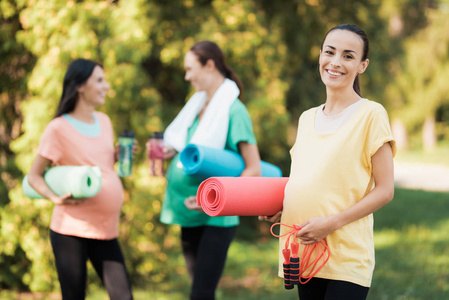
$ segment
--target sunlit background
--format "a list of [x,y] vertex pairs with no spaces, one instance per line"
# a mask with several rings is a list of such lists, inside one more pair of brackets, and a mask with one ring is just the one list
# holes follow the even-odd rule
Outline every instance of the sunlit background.
[[[105,105],[101,108],[112,120],[116,135],[125,129],[135,130],[140,146],[132,176],[123,180],[126,190],[119,237],[125,256],[137,299],[186,299],[189,284],[178,240],[179,228],[160,224],[159,216],[165,179],[149,177],[144,145],[150,134],[164,129],[179,111],[192,91],[184,79],[183,56],[195,42],[205,39],[213,40],[223,49],[228,63],[240,77],[245,88],[242,99],[251,114],[262,159],[280,166],[287,177],[289,172],[289,150],[294,140],[298,118],[302,111],[323,103],[326,94],[317,70],[320,43],[328,29],[342,23],[353,23],[365,30],[370,40],[370,66],[361,79],[363,96],[381,103],[386,107],[399,148],[398,161],[449,164],[449,0],[304,0],[154,0],[78,1],[56,0],[0,0],[0,298],[5,299],[59,299],[59,288],[48,233],[52,204],[46,200],[30,200],[21,191],[21,179],[29,171],[43,129],[53,117],[59,100],[64,72],[72,59],[82,57],[98,61],[104,66],[107,79],[111,85]],[[369,299],[447,299],[449,294],[449,216],[448,193],[407,190],[398,188],[393,202],[375,214],[378,265]],[[283,291],[282,281],[276,276],[277,240],[270,235],[268,225],[248,217],[242,219],[237,240],[232,244],[226,270],[220,285],[219,299],[297,299],[295,291]],[[89,273],[89,299],[108,299],[91,267]]]

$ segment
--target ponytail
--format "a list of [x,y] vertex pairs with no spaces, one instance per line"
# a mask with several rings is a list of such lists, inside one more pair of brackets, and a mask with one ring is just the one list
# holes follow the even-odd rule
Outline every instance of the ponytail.
[[354,91],[361,97],[362,97],[361,92],[359,80],[359,75],[358,73],[354,80],[353,87]]
[[224,66],[225,72],[224,76],[229,79],[235,82],[239,89],[240,90],[239,99],[242,100],[243,94],[243,86],[240,80],[233,70],[228,66],[226,65]]
[[78,90],[82,85],[86,83],[89,78],[92,74],[95,67],[98,66],[103,67],[98,63],[90,60],[84,59],[76,59],[71,62],[68,68],[64,77],[62,94],[55,117],[55,118],[60,116],[64,114],[72,112],[75,108],[77,104],[79,96]]

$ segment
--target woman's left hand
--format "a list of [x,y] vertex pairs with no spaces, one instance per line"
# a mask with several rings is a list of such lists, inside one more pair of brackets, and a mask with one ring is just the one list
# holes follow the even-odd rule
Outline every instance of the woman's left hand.
[[303,224],[299,225],[303,228],[295,235],[301,240],[301,244],[305,245],[317,243],[325,238],[330,234],[336,230],[332,221],[332,217],[315,217],[317,218],[312,218],[308,220]]

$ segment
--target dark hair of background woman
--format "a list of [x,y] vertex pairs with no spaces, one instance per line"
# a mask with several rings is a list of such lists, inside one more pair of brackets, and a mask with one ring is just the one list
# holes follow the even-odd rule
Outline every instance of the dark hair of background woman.
[[102,67],[100,64],[90,60],[84,59],[76,59],[70,63],[65,75],[63,83],[63,89],[62,94],[55,117],[55,118],[60,116],[64,114],[72,112],[75,108],[76,105],[79,98],[78,90],[89,78],[92,74],[95,67],[98,66]]
[[238,77],[230,67],[226,65],[224,55],[222,51],[216,43],[206,40],[197,43],[189,49],[198,57],[199,62],[204,66],[210,58],[213,60],[218,71],[226,78],[228,78],[236,83],[240,91],[239,99],[242,99],[243,90],[243,86],[241,82]]
[[[321,45],[321,50],[323,49],[323,45],[324,41],[329,33],[334,30],[345,30],[350,31],[358,35],[362,40],[364,45],[363,48],[363,54],[361,60],[361,61],[365,61],[368,57],[369,51],[369,41],[367,36],[365,32],[361,29],[355,25],[351,24],[344,24],[334,27],[327,32],[326,36],[325,36]],[[354,80],[353,87],[354,91],[361,97],[361,93],[359,79],[359,75],[357,75]]]

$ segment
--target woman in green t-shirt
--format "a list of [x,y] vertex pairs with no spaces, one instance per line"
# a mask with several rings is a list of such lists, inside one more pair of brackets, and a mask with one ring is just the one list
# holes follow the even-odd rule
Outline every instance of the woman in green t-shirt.
[[235,234],[239,220],[237,216],[213,217],[206,215],[196,203],[196,193],[201,180],[185,174],[178,155],[188,143],[198,144],[219,149],[226,149],[237,152],[243,157],[245,168],[240,176],[261,176],[260,158],[250,118],[246,108],[238,98],[242,89],[240,81],[231,69],[226,65],[223,53],[215,43],[208,41],[200,41],[187,52],[184,61],[186,71],[185,79],[190,82],[196,91],[164,133],[165,158],[173,158],[167,173],[167,184],[161,214],[161,221],[166,224],[176,224],[181,226],[181,237],[182,247],[188,270],[192,280],[190,299],[215,299],[215,290],[224,268],[228,248]]

